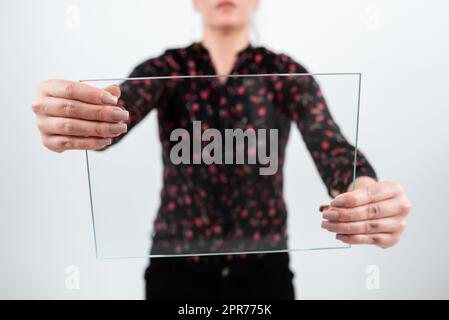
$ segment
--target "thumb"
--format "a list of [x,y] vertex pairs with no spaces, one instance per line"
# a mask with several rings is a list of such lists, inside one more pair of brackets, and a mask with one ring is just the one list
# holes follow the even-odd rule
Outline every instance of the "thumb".
[[115,96],[115,97],[120,98],[121,92],[120,87],[117,85],[109,85],[111,86],[107,86],[104,90],[110,93]]

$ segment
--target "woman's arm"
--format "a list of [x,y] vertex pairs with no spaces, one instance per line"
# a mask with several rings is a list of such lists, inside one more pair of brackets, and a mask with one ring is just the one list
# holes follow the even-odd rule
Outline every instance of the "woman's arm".
[[[96,88],[87,84],[74,81],[56,79],[41,82],[37,90],[36,96],[32,104],[32,108],[36,116],[38,128],[40,132],[43,145],[54,152],[62,152],[73,149],[84,150],[103,150],[113,143],[117,143],[128,130],[132,128],[158,104],[163,91],[162,82],[156,82],[150,85],[148,81],[126,81],[119,86],[110,86],[104,89]],[[160,58],[147,60],[132,71],[130,77],[145,77],[166,74],[165,65]]]
[[[378,182],[376,173],[364,155],[358,150],[357,157],[355,186],[352,185],[354,165],[354,156],[355,148],[344,137],[331,115],[318,85],[311,76],[300,77],[299,89],[289,88],[288,96],[291,103],[288,108],[300,130],[317,168],[328,190],[329,194],[335,198],[322,212],[324,221],[322,227],[336,234],[336,238],[348,244],[373,244],[383,248],[391,247],[398,242],[405,227],[411,206],[403,187],[399,184],[394,182]],[[308,73],[301,66],[291,61],[289,65],[289,72]]]
[[[120,91],[120,97],[117,104],[129,113],[129,118],[126,122],[127,126],[127,132],[113,139],[111,145],[115,144],[119,141],[129,132],[144,118],[154,109],[161,105],[165,90],[165,81],[144,79],[137,79],[133,80],[126,80],[119,85]],[[164,75],[167,75],[168,71],[162,57],[157,57],[146,61],[137,66],[129,75],[128,78],[145,78]]]
[[[330,196],[334,197],[347,191],[353,179],[354,169],[355,148],[346,138],[333,118],[318,84],[315,80],[313,76],[307,75],[302,76],[297,76],[288,81],[284,89],[286,108],[292,119],[297,125],[300,131],[305,144],[324,183]],[[377,180],[376,174],[373,168],[363,153],[357,149],[356,177],[364,176]],[[307,70],[298,64],[290,61],[288,71],[298,73],[307,73]]]

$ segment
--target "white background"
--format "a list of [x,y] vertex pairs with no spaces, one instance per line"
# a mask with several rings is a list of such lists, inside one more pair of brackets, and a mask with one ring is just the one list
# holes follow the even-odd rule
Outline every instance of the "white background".
[[[382,179],[397,180],[405,186],[413,205],[408,228],[399,246],[388,250],[366,247],[355,247],[350,250],[291,254],[298,298],[449,298],[449,268],[447,232],[449,217],[447,213],[449,137],[448,115],[449,49],[448,2],[443,0],[417,1],[385,1],[345,0],[285,1],[263,0],[255,22],[259,35],[258,43],[291,55],[314,72],[362,72],[364,77],[360,142]],[[83,153],[52,154],[41,146],[30,105],[39,80],[58,77],[72,79],[126,76],[133,66],[146,58],[160,54],[166,48],[186,45],[200,37],[200,19],[193,11],[191,1],[171,0],[160,1],[17,0],[0,2],[1,69],[0,166],[0,298],[143,298],[143,270],[147,263],[145,259],[113,261],[95,260]],[[304,171],[287,159],[286,198],[290,205],[295,196],[295,179],[317,184],[316,171]],[[66,285],[67,267],[72,265],[79,269],[80,289],[71,290]],[[376,290],[366,286],[367,272],[372,264],[379,270],[380,287]],[[296,129],[292,132],[289,159],[305,151]],[[161,177],[159,155],[152,169],[156,177]],[[158,142],[155,129],[154,146]]]

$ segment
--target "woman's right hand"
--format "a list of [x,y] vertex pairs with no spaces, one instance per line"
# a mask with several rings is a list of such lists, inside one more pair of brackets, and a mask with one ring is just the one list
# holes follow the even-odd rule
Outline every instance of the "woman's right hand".
[[62,152],[69,149],[92,150],[102,149],[112,143],[112,139],[126,132],[129,113],[116,105],[121,92],[119,86],[111,86],[104,89],[99,89],[80,82],[75,82],[64,80],[48,80],[40,83],[35,100],[32,104],[32,108],[37,118],[37,126],[40,131],[43,145],[54,152]]

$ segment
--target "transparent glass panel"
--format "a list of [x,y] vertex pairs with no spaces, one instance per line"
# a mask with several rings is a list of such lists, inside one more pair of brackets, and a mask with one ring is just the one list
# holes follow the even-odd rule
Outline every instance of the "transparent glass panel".
[[320,206],[331,201],[328,192],[346,189],[354,179],[357,142],[361,76],[355,73],[323,74],[288,74],[213,76],[190,76],[89,80],[82,81],[96,87],[121,86],[120,106],[130,111],[129,131],[106,149],[99,151],[86,151],[86,158],[95,246],[98,258],[117,258],[205,255],[337,249],[350,247],[335,239],[335,235],[321,228]]

